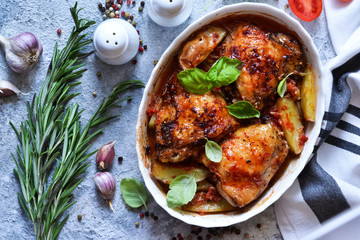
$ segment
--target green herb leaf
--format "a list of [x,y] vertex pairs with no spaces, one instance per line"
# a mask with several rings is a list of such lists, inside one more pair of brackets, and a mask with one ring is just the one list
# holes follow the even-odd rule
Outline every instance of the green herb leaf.
[[200,69],[196,68],[194,68],[179,72],[177,76],[181,84],[185,89],[186,91],[191,92],[197,94],[203,94],[207,92],[213,88],[213,86],[205,81],[206,72]]
[[225,57],[220,57],[222,58],[218,59],[208,72],[205,77],[205,81],[211,83],[216,87],[227,86],[233,82],[238,78],[241,73],[241,72],[238,68],[238,67],[241,63],[241,61],[237,59],[232,59]]
[[287,88],[286,81],[286,80],[289,76],[293,74],[293,72],[292,72],[286,76],[283,80],[281,80],[277,87],[277,91],[280,97],[283,98]]
[[136,179],[134,178],[126,178],[122,180],[120,184],[121,193],[124,200],[127,204],[128,205],[133,208],[137,208],[143,205],[144,205],[147,210],[146,202],[148,198],[146,187]]
[[260,116],[260,112],[256,109],[254,107],[250,102],[244,101],[240,101],[228,106],[227,105],[228,112],[233,116],[240,119],[246,119],[255,117],[259,118]]
[[195,195],[197,186],[196,181],[194,175],[191,176],[187,175],[181,175],[172,180],[169,187],[170,189],[167,194],[167,203],[168,207],[172,208],[179,207],[186,204],[192,200]]
[[222,150],[221,148],[216,142],[209,140],[206,137],[207,142],[205,146],[205,151],[207,158],[214,162],[218,163],[221,162],[222,158]]

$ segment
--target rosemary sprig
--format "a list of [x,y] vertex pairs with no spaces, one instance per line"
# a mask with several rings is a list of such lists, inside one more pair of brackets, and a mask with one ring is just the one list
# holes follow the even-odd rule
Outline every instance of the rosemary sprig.
[[42,86],[38,96],[34,96],[32,103],[27,104],[28,117],[20,126],[20,131],[10,122],[19,139],[20,143],[17,147],[17,158],[12,155],[16,164],[14,172],[19,182],[21,190],[18,194],[19,203],[26,214],[33,223],[36,239],[56,239],[70,215],[63,216],[64,212],[74,204],[72,192],[83,180],[81,176],[89,166],[87,159],[97,151],[88,153],[91,141],[104,130],[93,130],[97,126],[116,117],[110,114],[110,110],[118,106],[122,100],[118,100],[118,95],[130,89],[140,88],[144,86],[141,81],[127,81],[119,83],[113,90],[109,97],[103,100],[87,124],[82,128],[80,120],[83,110],[79,110],[79,104],[72,104],[68,106],[68,102],[80,93],[69,93],[69,89],[81,83],[74,81],[81,77],[85,70],[83,60],[88,54],[81,53],[85,46],[89,44],[92,40],[84,40],[87,35],[81,33],[96,22],[78,18],[77,2],[74,7],[70,9],[75,25],[65,47],[60,51],[56,44],[45,82]]

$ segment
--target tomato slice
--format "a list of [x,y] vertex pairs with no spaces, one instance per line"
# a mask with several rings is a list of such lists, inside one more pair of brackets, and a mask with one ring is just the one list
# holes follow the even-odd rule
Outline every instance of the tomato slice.
[[289,5],[294,14],[302,20],[305,21],[311,21],[315,19],[321,14],[323,6],[322,0],[288,0]]

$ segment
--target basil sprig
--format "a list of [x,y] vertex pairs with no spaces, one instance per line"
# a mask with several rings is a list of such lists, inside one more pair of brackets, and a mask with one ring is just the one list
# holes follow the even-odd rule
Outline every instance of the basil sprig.
[[146,210],[148,209],[146,205],[146,200],[147,202],[148,196],[147,191],[144,185],[134,178],[123,178],[120,184],[121,193],[123,198],[127,205],[128,205],[133,208],[137,208],[143,205],[145,206]]
[[205,153],[208,159],[212,161],[217,163],[221,162],[222,158],[222,149],[216,142],[209,140],[206,138],[207,141],[205,147]]
[[201,69],[195,68],[185,70],[179,73],[177,76],[181,84],[185,89],[186,91],[191,92],[197,94],[203,94],[214,89],[216,87],[226,86],[230,84],[236,80],[242,72],[237,68],[241,63],[241,61],[237,59],[231,59],[226,57],[222,57],[218,59],[207,73]]
[[194,175],[188,176],[190,175],[181,175],[176,177],[176,178],[172,180],[169,187],[170,189],[167,194],[167,206],[171,208],[179,207],[184,205],[191,201],[195,195],[197,186],[196,181]]
[[260,112],[256,109],[254,107],[250,102],[246,101],[239,101],[227,107],[229,114],[230,114],[235,117],[241,119],[246,119],[255,117],[259,118],[260,116]]
[[280,97],[283,98],[287,88],[286,81],[286,80],[289,76],[293,74],[293,72],[289,73],[283,80],[281,80],[277,87],[277,91]]

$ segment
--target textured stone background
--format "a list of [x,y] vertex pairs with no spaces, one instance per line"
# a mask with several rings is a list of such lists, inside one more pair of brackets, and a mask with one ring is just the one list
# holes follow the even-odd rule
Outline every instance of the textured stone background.
[[[64,46],[73,25],[69,10],[74,4],[75,0],[0,0],[0,34],[8,38],[24,31],[33,32],[44,44],[44,52],[39,63],[28,74],[16,74],[9,69],[5,62],[3,50],[0,55],[0,75],[2,80],[13,81],[26,95],[15,96],[0,99],[0,157],[0,239],[33,239],[33,227],[20,208],[16,197],[19,187],[13,173],[14,163],[9,154],[15,151],[18,141],[8,122],[12,120],[17,127],[26,117],[26,102],[31,100],[34,93],[38,92],[45,78],[55,42],[58,41],[60,47]],[[75,192],[76,203],[69,212],[70,217],[61,234],[59,239],[169,239],[179,233],[186,237],[191,232],[191,226],[171,217],[150,198],[148,202],[148,208],[160,218],[157,222],[149,218],[139,219],[140,210],[128,208],[123,201],[118,187],[113,202],[115,213],[111,212],[107,205],[97,193],[92,178],[96,171],[94,157],[91,157],[92,165],[85,176],[85,180]],[[136,79],[147,81],[153,68],[153,60],[158,59],[173,39],[191,23],[206,13],[225,5],[240,2],[242,0],[214,0],[207,10],[201,12],[208,0],[196,0],[190,18],[180,26],[173,28],[163,28],[152,22],[145,11],[139,14],[137,10],[140,1],[138,0],[135,8],[125,6],[121,9],[134,15],[143,39],[149,49],[135,58],[139,61],[135,66],[130,63],[120,66],[106,65],[93,55],[87,59],[87,71],[81,79],[83,83],[74,90],[82,94],[75,99],[85,110],[82,117],[86,122],[102,98],[108,95],[115,84],[123,80]],[[104,133],[93,143],[93,150],[112,140],[116,140],[116,155],[125,157],[121,165],[116,162],[111,171],[119,184],[121,178],[134,177],[142,180],[138,166],[135,148],[135,130],[138,106],[142,95],[142,89],[130,93],[136,98],[130,103],[125,103],[123,108],[117,111],[123,115],[118,119],[108,124]],[[271,206],[264,212],[245,222],[236,225],[241,231],[241,239],[247,232],[250,239],[281,239],[273,209]],[[301,23],[310,34],[318,48],[323,63],[334,56],[325,21],[325,12],[316,20],[309,23],[301,21]],[[102,17],[97,8],[98,0],[80,0],[79,5],[83,10],[80,16],[102,22]],[[287,0],[245,1],[248,2],[263,2],[281,9],[296,18],[289,8],[285,7]],[[239,239],[237,235],[224,235],[224,239]],[[59,37],[56,32],[58,28],[62,29],[63,34]],[[83,214],[81,223],[77,219],[77,214]],[[97,70],[103,74],[100,79],[96,77]],[[140,221],[140,228],[135,228],[135,221]],[[97,91],[97,98],[92,96],[93,91]],[[259,223],[263,226],[259,229],[255,226]],[[91,36],[96,26],[90,29]],[[208,232],[204,228],[202,237]]]

